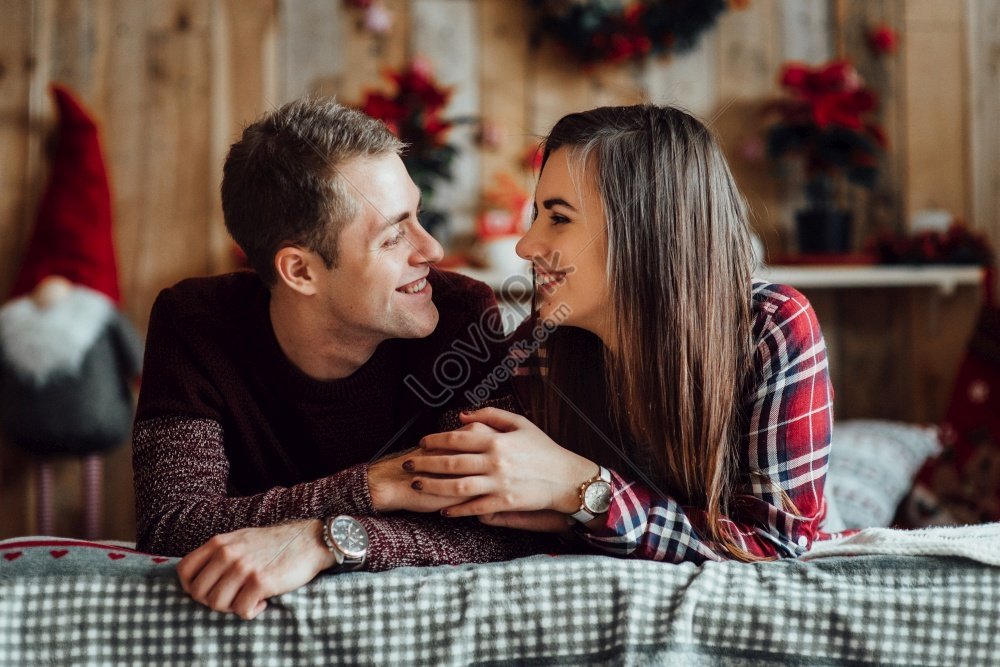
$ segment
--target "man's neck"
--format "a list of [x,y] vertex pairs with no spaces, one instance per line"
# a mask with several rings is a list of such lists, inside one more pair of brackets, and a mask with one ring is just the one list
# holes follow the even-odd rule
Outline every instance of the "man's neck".
[[314,379],[324,381],[340,379],[349,377],[370,359],[378,346],[379,341],[363,340],[347,331],[340,333],[328,322],[322,322],[288,298],[281,298],[273,291],[269,311],[272,328],[279,345],[288,360],[304,373]]

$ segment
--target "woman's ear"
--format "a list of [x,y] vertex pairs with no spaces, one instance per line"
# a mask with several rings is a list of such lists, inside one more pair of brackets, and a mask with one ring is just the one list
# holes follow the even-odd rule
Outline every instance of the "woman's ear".
[[314,262],[315,258],[312,254],[297,246],[284,246],[275,255],[274,264],[278,280],[293,290],[301,294],[310,296],[315,294],[317,290]]

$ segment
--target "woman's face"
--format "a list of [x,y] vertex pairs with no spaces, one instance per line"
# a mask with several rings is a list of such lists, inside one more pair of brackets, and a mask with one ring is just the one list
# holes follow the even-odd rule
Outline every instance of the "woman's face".
[[534,221],[530,229],[517,245],[517,254],[533,263],[540,317],[555,324],[577,326],[597,334],[608,346],[610,329],[610,306],[606,264],[607,246],[606,220],[597,187],[592,176],[575,161],[570,161],[567,149],[561,148],[551,153],[543,169],[536,189]]

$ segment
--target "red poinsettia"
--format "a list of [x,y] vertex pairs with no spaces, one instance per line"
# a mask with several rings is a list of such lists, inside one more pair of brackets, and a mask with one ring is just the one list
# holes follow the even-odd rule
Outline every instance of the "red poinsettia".
[[459,149],[447,142],[447,135],[456,123],[476,122],[475,118],[448,119],[443,116],[452,90],[437,84],[429,63],[419,57],[403,70],[386,72],[386,77],[392,82],[394,90],[390,93],[369,92],[361,105],[361,111],[381,121],[408,146],[401,158],[424,197],[424,212],[420,220],[429,230],[444,221],[446,214],[431,207],[434,191],[438,182],[452,180],[451,164]]
[[772,156],[779,157],[792,153],[803,155],[809,178],[829,177],[843,171],[849,181],[869,187],[875,183],[880,155],[886,145],[886,137],[877,120],[878,98],[865,84],[852,64],[845,60],[835,60],[826,64],[814,67],[798,63],[785,64],[779,80],[790,96],[771,104],[764,110],[777,116],[777,122],[770,127],[768,134],[768,150]]
[[819,128],[838,125],[852,129],[859,129],[863,126],[862,115],[877,109],[878,102],[874,93],[863,86],[863,82],[853,66],[848,61],[838,60],[817,68],[795,63],[786,65],[781,76],[782,85],[792,94],[794,99],[779,106],[788,120],[801,121],[807,114]]
[[391,95],[373,92],[368,93],[361,108],[368,115],[383,120],[390,129],[405,142],[416,145],[444,145],[446,133],[454,124],[443,118],[442,114],[451,94],[449,89],[436,85],[429,63],[418,57],[407,68],[397,72],[390,71],[385,74],[396,86],[396,92]]

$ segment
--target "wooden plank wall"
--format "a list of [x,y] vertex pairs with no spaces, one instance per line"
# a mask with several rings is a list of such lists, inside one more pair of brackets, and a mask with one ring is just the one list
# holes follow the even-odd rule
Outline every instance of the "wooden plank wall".
[[989,232],[994,248],[1000,248],[1000,26],[1000,3],[990,0],[967,0],[968,10],[966,14],[968,73],[967,113],[970,120],[968,127],[969,162],[968,169],[972,185],[967,190],[969,216],[974,225]]
[[[58,79],[74,88],[100,120],[113,189],[117,244],[126,312],[141,331],[158,290],[184,277],[225,271],[233,265],[231,246],[223,228],[217,192],[224,153],[244,124],[268,108],[307,93],[336,94],[344,102],[358,102],[366,89],[386,87],[380,73],[419,54],[429,59],[443,82],[456,87],[451,112],[482,115],[498,127],[503,140],[496,149],[477,149],[471,131],[459,130],[454,139],[466,149],[456,168],[456,181],[439,194],[460,232],[471,228],[480,193],[501,171],[517,176],[530,188],[533,177],[519,169],[520,156],[563,114],[600,104],[647,101],[680,104],[705,118],[720,137],[753,208],[756,228],[773,254],[788,248],[795,191],[777,184],[754,153],[760,150],[758,104],[777,91],[777,69],[788,58],[817,63],[837,54],[854,57],[867,78],[886,92],[883,118],[894,147],[882,186],[857,206],[862,234],[880,223],[902,228],[915,208],[945,205],[1000,239],[998,200],[1000,137],[996,123],[998,11],[994,0],[752,0],[745,10],[727,13],[694,52],[640,66],[600,67],[585,75],[547,41],[536,49],[529,41],[530,11],[522,0],[386,0],[396,20],[392,34],[380,39],[358,29],[359,13],[333,0],[0,0],[5,39],[0,44],[0,295],[8,291],[29,232],[46,169],[44,147],[53,119],[47,84]],[[838,385],[843,415],[934,419],[941,410],[940,390],[926,405],[910,400],[908,390],[931,377],[943,387],[970,323],[940,316],[936,345],[954,351],[930,371],[911,360],[923,348],[914,326],[926,320],[926,295],[810,292],[825,321]],[[0,448],[0,536],[33,532],[33,485],[20,454]],[[107,535],[127,539],[133,532],[131,477],[128,449],[123,447],[108,460]],[[76,533],[77,466],[58,466],[60,533]],[[878,60],[867,52],[863,33],[880,19],[900,29],[903,43],[896,57]],[[943,297],[940,308],[974,310],[975,296]]]

